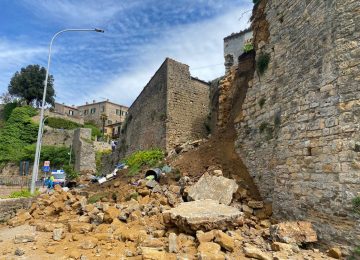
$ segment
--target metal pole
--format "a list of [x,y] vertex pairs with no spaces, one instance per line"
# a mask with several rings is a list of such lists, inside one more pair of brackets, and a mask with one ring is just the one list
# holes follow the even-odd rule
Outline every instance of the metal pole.
[[49,69],[50,69],[51,53],[52,45],[55,38],[60,34],[64,32],[71,31],[85,31],[104,32],[104,30],[98,29],[64,29],[54,34],[49,45],[48,61],[47,66],[46,75],[44,85],[43,97],[42,100],[39,125],[35,155],[32,176],[30,191],[33,195],[35,191],[35,184],[38,174],[41,146],[41,140],[43,129],[43,122],[45,105],[46,93],[48,81]]

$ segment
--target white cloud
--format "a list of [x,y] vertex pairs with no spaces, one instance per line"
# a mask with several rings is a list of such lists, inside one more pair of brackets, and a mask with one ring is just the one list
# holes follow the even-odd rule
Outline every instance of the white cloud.
[[243,8],[236,8],[214,19],[184,26],[179,26],[175,28],[171,28],[162,34],[158,40],[147,44],[138,46],[136,52],[138,56],[134,59],[135,61],[126,73],[119,72],[119,75],[115,76],[106,82],[94,92],[88,96],[89,100],[102,96],[109,97],[114,101],[127,105],[131,104],[167,56],[178,61],[189,65],[192,76],[196,76],[204,80],[211,80],[224,74],[223,42],[223,38],[233,32],[237,32],[249,26],[248,21],[250,14],[245,15],[240,21],[239,18],[245,9]]
[[35,60],[41,60],[46,57],[48,50],[46,47],[36,47],[25,45],[24,43],[20,42],[9,41],[4,38],[0,38],[0,72],[1,70],[0,79],[0,92],[6,92],[8,84],[12,75],[23,67],[27,65],[31,62]]

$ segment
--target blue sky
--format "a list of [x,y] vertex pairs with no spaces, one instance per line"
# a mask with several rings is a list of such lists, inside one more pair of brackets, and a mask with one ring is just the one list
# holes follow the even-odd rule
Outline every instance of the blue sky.
[[89,32],[74,32],[64,33],[56,39],[53,49],[50,72],[55,78],[56,101],[79,105],[94,99],[98,101],[106,99],[129,106],[141,91],[167,56],[189,65],[192,76],[205,80],[211,80],[224,74],[223,45],[223,38],[233,32],[237,32],[248,27],[252,6],[252,0],[105,0],[0,0],[0,93],[6,92],[11,76],[22,67],[32,64],[39,64],[46,67],[49,40],[54,33],[65,28],[101,28],[105,30],[105,34]]

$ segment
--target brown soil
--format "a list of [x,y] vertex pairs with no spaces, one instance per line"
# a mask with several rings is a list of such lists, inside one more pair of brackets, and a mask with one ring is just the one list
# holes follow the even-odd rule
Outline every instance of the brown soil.
[[236,135],[235,130],[233,126],[230,126],[225,129],[220,131],[214,135],[206,142],[202,144],[197,148],[188,152],[182,154],[170,161],[171,166],[180,170],[183,175],[187,175],[196,179],[200,178],[211,166],[222,170],[224,176],[236,180],[240,187],[248,190],[250,196],[255,199],[260,200],[260,195],[251,177],[248,172],[246,167],[235,151],[234,146]]

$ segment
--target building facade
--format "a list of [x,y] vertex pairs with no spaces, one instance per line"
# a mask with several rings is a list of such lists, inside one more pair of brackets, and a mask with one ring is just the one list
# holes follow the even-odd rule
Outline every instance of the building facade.
[[224,48],[225,70],[226,74],[229,71],[231,67],[239,65],[238,64],[238,59],[244,52],[244,47],[247,42],[251,42],[252,37],[253,39],[253,34],[251,28],[244,30],[237,33],[234,33],[224,38]]
[[78,108],[75,106],[74,105],[70,106],[66,105],[63,103],[62,104],[55,102],[54,108],[54,112],[59,114],[66,115],[70,117],[80,118],[80,114]]
[[103,119],[105,122],[105,126],[112,125],[112,124],[124,122],[125,119],[128,112],[128,107],[111,102],[109,100],[98,102],[97,103],[94,99],[92,103],[85,102],[87,103],[84,105],[78,106],[79,112],[82,117],[83,117],[85,122],[89,122],[90,121],[94,123],[99,127],[103,127]]

